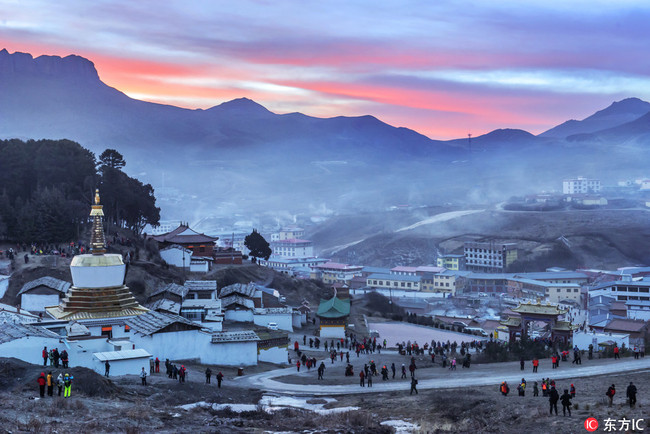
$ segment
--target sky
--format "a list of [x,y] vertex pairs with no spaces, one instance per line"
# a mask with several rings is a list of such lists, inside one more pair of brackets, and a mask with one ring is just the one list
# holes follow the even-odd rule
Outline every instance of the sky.
[[630,96],[650,100],[650,2],[619,0],[471,1],[418,0],[346,1],[156,0],[102,1],[0,0],[0,48],[35,55],[80,55],[94,62],[102,81],[134,98],[191,108],[207,108],[235,98],[249,97],[276,113],[300,112],[317,117],[372,115],[392,125],[411,128],[436,140],[481,135],[498,128],[519,128],[538,134],[568,119],[582,119],[616,101]]

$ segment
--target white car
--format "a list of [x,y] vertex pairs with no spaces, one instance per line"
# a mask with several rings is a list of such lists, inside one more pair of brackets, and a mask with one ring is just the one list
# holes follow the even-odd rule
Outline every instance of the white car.
[[267,328],[271,330],[278,330],[278,324],[274,322],[270,322],[269,324],[268,322]]

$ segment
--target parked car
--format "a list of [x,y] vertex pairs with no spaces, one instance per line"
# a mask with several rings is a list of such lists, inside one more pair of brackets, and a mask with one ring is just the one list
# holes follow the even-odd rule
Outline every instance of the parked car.
[[267,328],[271,330],[278,330],[278,324],[274,322],[270,322],[269,324],[268,322]]

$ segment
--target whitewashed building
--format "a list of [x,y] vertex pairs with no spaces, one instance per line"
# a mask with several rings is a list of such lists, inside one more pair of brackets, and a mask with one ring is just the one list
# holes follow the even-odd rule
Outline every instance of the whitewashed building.
[[21,301],[21,308],[31,312],[45,312],[45,308],[49,306],[57,305],[65,295],[71,285],[70,283],[56,278],[45,276],[26,283],[21,289],[18,294]]
[[601,191],[601,181],[597,179],[588,179],[584,177],[577,177],[579,178],[567,179],[563,181],[563,194],[567,195],[572,194],[576,194],[597,193]]
[[168,264],[177,267],[181,268],[185,267],[187,268],[191,266],[192,254],[192,250],[181,246],[176,244],[173,244],[160,250],[160,255],[163,260]]

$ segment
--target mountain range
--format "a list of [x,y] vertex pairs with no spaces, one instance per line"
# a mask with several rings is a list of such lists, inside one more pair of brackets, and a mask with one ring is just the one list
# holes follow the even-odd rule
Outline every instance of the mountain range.
[[[394,203],[425,203],[452,198],[457,201],[489,200],[496,195],[512,194],[512,183],[524,176],[531,190],[557,184],[557,178],[581,174],[614,178],[620,170],[610,165],[612,148],[617,154],[617,161],[631,169],[643,170],[638,153],[645,153],[650,143],[650,103],[634,98],[622,100],[580,121],[570,120],[537,136],[522,130],[500,129],[481,136],[447,141],[433,140],[410,129],[393,127],[372,116],[317,118],[298,113],[276,114],[248,98],[239,98],[205,110],[194,110],[136,100],[102,82],[92,62],[80,56],[33,56],[0,50],[0,138],[51,139],[67,138],[78,142],[97,154],[108,148],[117,148],[127,159],[127,170],[142,177],[167,196],[210,198],[224,211],[273,208],[310,210],[349,207],[367,208]],[[201,202],[196,207],[197,212],[209,206]]]

